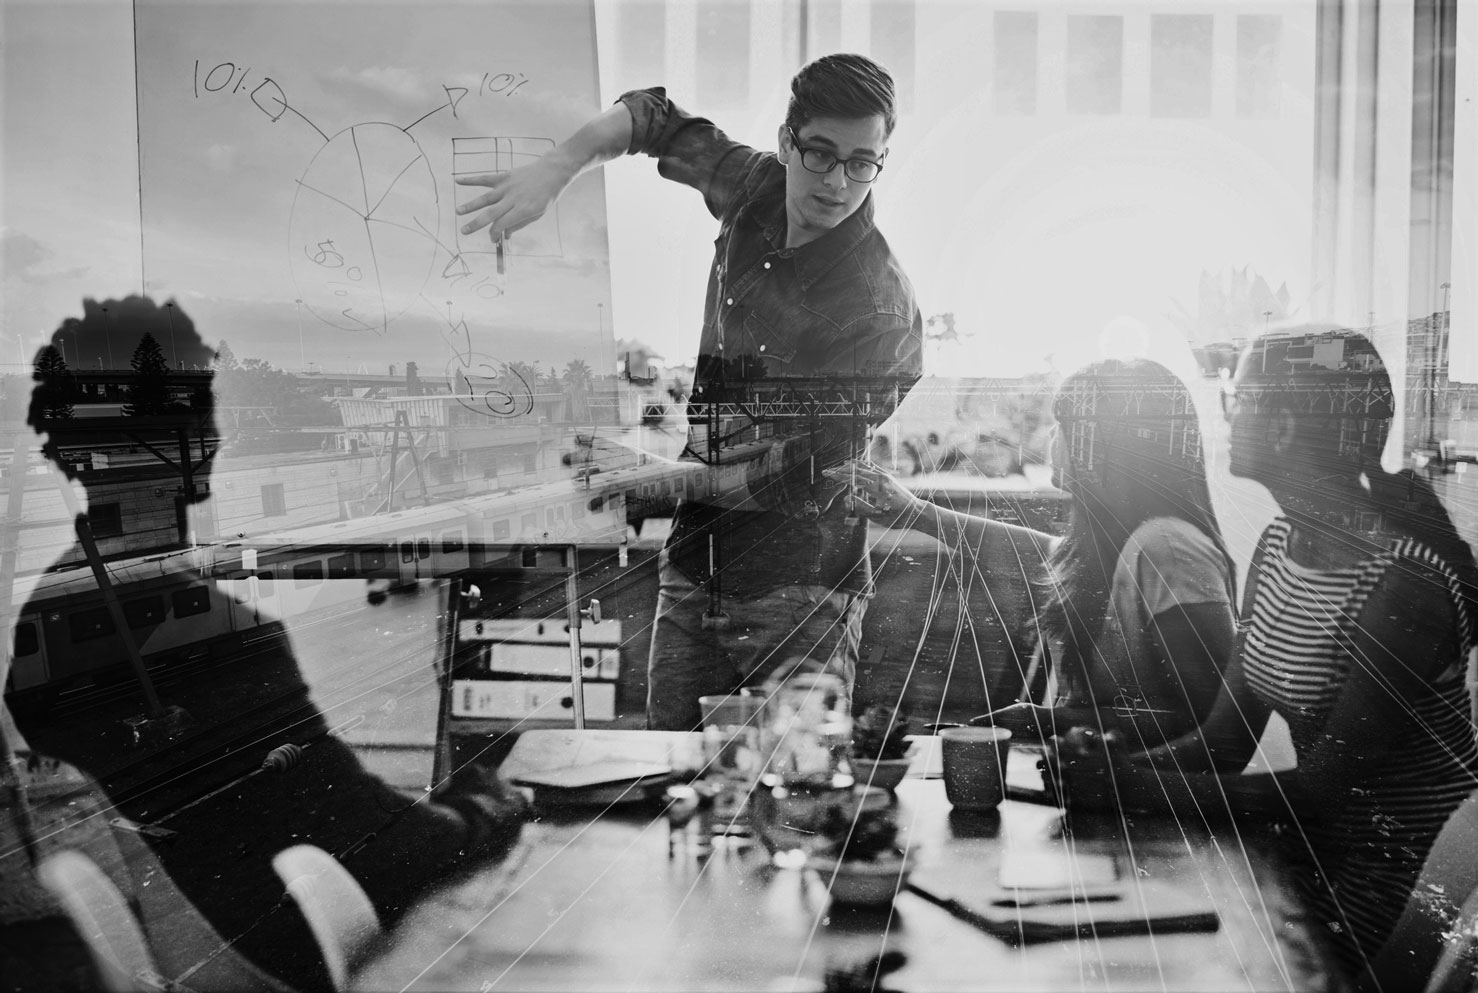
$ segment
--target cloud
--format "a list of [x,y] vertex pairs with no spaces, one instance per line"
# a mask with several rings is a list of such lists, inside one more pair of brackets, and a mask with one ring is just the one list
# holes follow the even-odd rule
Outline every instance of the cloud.
[[210,146],[206,151],[206,158],[212,170],[222,174],[229,174],[235,171],[236,164],[238,157],[238,146],[231,144],[223,144],[217,143]]
[[59,270],[51,265],[55,253],[29,234],[7,227],[0,236],[0,246],[3,250],[3,272],[5,279],[37,284],[59,280],[74,279],[87,275],[91,270],[88,266],[74,266]]
[[425,105],[421,112],[433,108],[446,97],[439,84],[431,81],[421,72],[394,66],[380,66],[353,70],[343,67],[316,76],[326,94],[340,98],[352,109],[374,108],[385,114],[403,113]]
[[36,239],[22,232],[7,228],[0,237],[0,243],[3,247],[4,270],[7,275],[17,275],[25,273],[36,267],[50,257],[51,253]]

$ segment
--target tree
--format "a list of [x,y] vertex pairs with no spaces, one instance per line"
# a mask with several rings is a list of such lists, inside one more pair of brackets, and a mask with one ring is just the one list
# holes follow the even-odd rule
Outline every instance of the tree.
[[169,413],[175,405],[169,386],[169,368],[161,347],[151,333],[146,332],[136,348],[130,362],[133,372],[126,392],[127,400],[123,408],[124,416],[149,416]]
[[961,337],[956,328],[956,320],[953,312],[946,312],[931,316],[925,321],[926,329],[931,329],[938,327],[937,331],[925,330],[925,337],[929,340],[958,342]]
[[663,356],[641,341],[633,339],[619,339],[616,343],[616,354],[625,364],[625,372],[628,377],[648,378],[652,375],[651,368],[663,362]]
[[522,388],[531,395],[536,389],[539,379],[539,375],[536,367],[529,363],[521,361],[514,361],[507,364],[505,368],[506,378],[509,382],[510,392],[518,390]]
[[584,386],[589,384],[592,375],[591,370],[587,363],[580,359],[572,359],[567,363],[563,377],[566,384]]
[[1270,326],[1292,318],[1298,311],[1285,282],[1273,291],[1267,280],[1246,266],[1224,273],[1212,274],[1203,270],[1200,275],[1196,310],[1194,314],[1177,300],[1175,312],[1165,315],[1193,346],[1254,337]]
[[303,386],[295,375],[276,368],[264,360],[252,358],[237,359],[223,341],[215,357],[214,391],[218,422],[233,434],[233,446],[237,452],[254,454],[309,450],[321,447],[324,436],[298,428],[331,428],[342,424],[342,417],[337,407]]
[[73,383],[71,374],[62,355],[54,345],[47,344],[42,350],[35,363],[34,376],[38,383],[34,391],[33,404],[42,419],[70,419],[75,415],[72,402]]
[[579,358],[568,361],[563,378],[570,401],[572,419],[581,420],[588,418],[588,399],[587,394],[592,375],[589,365]]
[[213,369],[218,373],[234,371],[239,368],[239,364],[233,352],[227,342],[223,338],[212,362]]
[[215,394],[221,407],[230,409],[232,422],[238,426],[272,428],[321,427],[342,424],[338,409],[317,395],[303,389],[295,375],[276,368],[264,360],[252,358],[238,360],[223,341],[216,357]]

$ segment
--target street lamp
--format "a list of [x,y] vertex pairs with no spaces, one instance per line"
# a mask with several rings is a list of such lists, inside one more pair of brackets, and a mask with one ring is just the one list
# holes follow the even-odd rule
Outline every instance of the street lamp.
[[170,333],[171,353],[171,358],[176,368],[180,369],[175,343],[175,339],[173,321],[173,311],[176,304],[171,300],[166,303],[166,310]]
[[[110,369],[116,368],[111,349],[111,328],[112,320],[109,314],[109,308],[105,306],[101,308],[104,318],[104,334],[108,357],[108,364]],[[99,365],[101,369],[101,358],[99,355]],[[79,362],[81,358],[79,354]]]
[[[604,341],[603,302],[597,302],[598,322],[598,343],[600,343],[602,354],[604,353],[604,349],[603,345]],[[614,370],[616,360],[614,343],[613,344],[611,366],[606,368]]]

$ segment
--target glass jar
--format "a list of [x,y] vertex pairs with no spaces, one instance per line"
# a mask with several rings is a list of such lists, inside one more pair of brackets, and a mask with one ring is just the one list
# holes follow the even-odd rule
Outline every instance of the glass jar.
[[841,788],[852,785],[850,773],[846,771],[845,756],[851,738],[852,722],[846,710],[845,684],[836,674],[805,668],[766,684],[766,697],[760,715],[760,742],[768,773],[779,778],[783,785],[818,789]]

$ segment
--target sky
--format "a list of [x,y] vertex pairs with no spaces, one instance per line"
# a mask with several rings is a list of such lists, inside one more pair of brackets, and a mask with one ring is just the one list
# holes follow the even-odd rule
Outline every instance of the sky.
[[[622,160],[579,179],[540,229],[515,235],[500,275],[489,244],[458,241],[452,214],[454,169],[489,161],[492,138],[519,138],[501,151],[537,155],[630,86],[666,83],[674,97],[754,146],[773,149],[791,68],[773,55],[785,6],[759,2],[745,43],[705,42],[689,8],[669,9],[660,60],[615,51],[629,3],[573,3],[381,3],[365,18],[346,3],[139,4],[137,21],[127,0],[3,0],[3,178],[0,189],[4,252],[0,369],[18,370],[62,318],[81,313],[81,299],[139,292],[177,300],[207,336],[286,368],[382,370],[414,359],[427,371],[477,362],[535,361],[541,368],[578,358],[598,370],[615,369],[614,339],[643,340],[674,364],[692,360],[715,224],[693,192],[660,180],[650,160]],[[1224,113],[1193,121],[1152,116],[1148,53],[1124,49],[1124,112],[1102,116],[1066,112],[1062,88],[1086,77],[1069,38],[1042,37],[1039,108],[1033,115],[1001,115],[991,65],[991,5],[921,1],[916,8],[917,69],[876,195],[878,222],[914,282],[925,317],[953,313],[959,341],[930,343],[925,370],[940,375],[1007,376],[1061,370],[1125,342],[1144,341],[1154,350],[1185,348],[1173,314],[1205,310],[1199,287],[1245,273],[1289,292],[1291,320],[1327,317],[1311,313],[1312,0],[1228,4],[1199,0],[1176,9],[1273,13],[1284,22],[1273,119],[1245,121]],[[835,45],[866,50],[865,5],[845,6]],[[1457,224],[1458,267],[1471,267],[1475,221],[1470,188]],[[1478,350],[1454,343],[1454,377],[1478,380]],[[1460,104],[1459,143],[1472,159],[1472,96]],[[363,202],[366,184],[388,192],[367,224]],[[468,89],[453,114],[445,87]],[[1063,6],[1043,2],[1043,32]],[[746,79],[747,86],[712,87],[713,78]],[[1228,55],[1217,49],[1223,96]],[[1459,89],[1473,90],[1470,58]],[[598,67],[591,32],[602,38]]]
[[[604,190],[598,173],[584,175],[567,190],[552,215],[509,239],[501,266],[488,235],[460,236],[453,172],[493,171],[533,159],[600,109],[592,19],[580,5],[466,4],[388,4],[366,18],[339,4],[172,4],[97,2],[84,4],[6,4],[4,226],[8,362],[33,351],[38,337],[80,310],[80,299],[140,292],[177,302],[208,338],[230,341],[234,352],[289,368],[386,370],[415,360],[425,373],[523,360],[546,370],[577,359],[594,368],[612,365]],[[77,72],[54,71],[63,51]]]

